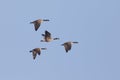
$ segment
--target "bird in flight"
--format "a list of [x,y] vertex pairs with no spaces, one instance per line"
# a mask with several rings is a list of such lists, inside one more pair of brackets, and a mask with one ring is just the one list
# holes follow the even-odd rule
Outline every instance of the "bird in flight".
[[41,54],[41,50],[46,50],[48,48],[35,48],[31,50],[28,52],[32,52],[33,58],[34,60],[36,58],[37,54],[40,55]]
[[45,39],[40,41],[42,42],[50,42],[54,40],[59,40],[59,38],[53,38],[51,37],[51,33],[46,30],[44,35],[43,33],[42,35],[44,38]]
[[66,52],[69,52],[67,51],[71,50],[72,44],[77,44],[79,42],[74,42],[68,41],[70,42],[66,42],[60,45],[64,46]]
[[42,22],[47,21],[51,21],[48,19],[40,19],[30,22],[30,24],[34,24],[35,31],[37,31],[40,26]]

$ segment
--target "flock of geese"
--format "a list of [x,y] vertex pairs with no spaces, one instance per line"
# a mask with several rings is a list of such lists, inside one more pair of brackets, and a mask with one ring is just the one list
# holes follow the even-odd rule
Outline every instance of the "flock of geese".
[[[51,37],[51,33],[46,30],[44,34],[42,34],[43,38],[44,39],[40,41],[43,42],[50,42],[54,40],[59,40],[59,38],[53,38]],[[40,19],[30,22],[30,24],[34,24],[35,31],[37,31],[41,25],[41,23],[46,21],[46,22],[51,20],[48,19]],[[36,56],[41,54],[41,50],[45,50],[48,48],[35,48],[31,50],[28,52],[32,52],[33,58],[34,60],[36,57]],[[70,50],[71,50],[72,44],[75,43],[75,44],[79,42],[75,42],[69,41],[67,42],[66,42],[60,45],[63,46],[64,46],[66,53]]]

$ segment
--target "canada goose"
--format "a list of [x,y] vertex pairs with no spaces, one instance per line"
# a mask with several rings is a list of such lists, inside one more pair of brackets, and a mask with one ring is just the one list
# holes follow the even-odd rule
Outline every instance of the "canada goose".
[[51,42],[53,40],[59,40],[59,38],[53,38],[51,37],[51,33],[46,30],[44,35],[43,33],[42,35],[44,38],[45,39],[40,41],[42,42]]
[[41,54],[41,50],[46,50],[48,48],[33,48],[35,49],[28,51],[31,52],[32,52],[33,58],[34,60],[36,58],[37,54],[40,55]]
[[66,52],[69,52],[67,51],[71,50],[72,44],[75,44],[73,43],[77,44],[79,42],[74,42],[68,41],[70,42],[66,42],[63,44],[61,45],[64,46]]
[[41,23],[45,21],[49,21],[49,19],[40,19],[36,20],[32,22],[30,22],[30,24],[34,24],[35,30],[36,31],[37,31],[41,24]]

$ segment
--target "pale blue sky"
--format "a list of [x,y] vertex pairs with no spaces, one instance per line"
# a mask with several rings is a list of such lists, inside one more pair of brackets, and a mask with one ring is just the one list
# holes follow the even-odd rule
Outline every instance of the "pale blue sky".
[[[0,34],[0,46],[1,50],[0,57],[0,80],[120,80],[120,23],[120,0],[18,0],[2,0],[0,3],[0,27],[1,25]],[[51,33],[53,37],[59,37],[60,39],[59,41],[55,41],[48,43],[41,43],[42,36],[41,35],[46,29]],[[34,31],[33,25],[28,23],[39,18],[45,18],[50,19],[50,22],[43,23],[37,32]],[[32,54],[28,51],[36,47],[46,47],[49,49],[42,52],[41,56],[37,56],[35,60],[32,59]],[[68,54],[65,53],[64,47],[59,45],[67,41],[77,41],[80,43],[72,46],[72,50],[68,52]]]

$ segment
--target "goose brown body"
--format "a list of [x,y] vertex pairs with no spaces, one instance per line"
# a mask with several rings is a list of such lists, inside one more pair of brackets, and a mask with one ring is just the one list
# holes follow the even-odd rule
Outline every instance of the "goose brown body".
[[68,41],[70,42],[66,42],[63,44],[61,45],[64,46],[66,52],[69,52],[67,51],[71,50],[72,45],[73,43],[77,43],[79,42],[74,42]]
[[45,39],[40,41],[42,42],[51,42],[53,40],[59,40],[59,38],[53,38],[51,37],[51,33],[46,30],[44,35],[43,33],[42,35],[44,38]]
[[36,58],[37,54],[40,55],[41,54],[41,50],[46,50],[46,48],[35,48],[32,50],[29,51],[32,52],[33,58],[34,60]]
[[40,19],[36,20],[29,23],[34,24],[35,31],[37,31],[40,26],[42,22],[46,21],[50,21],[47,19]]

